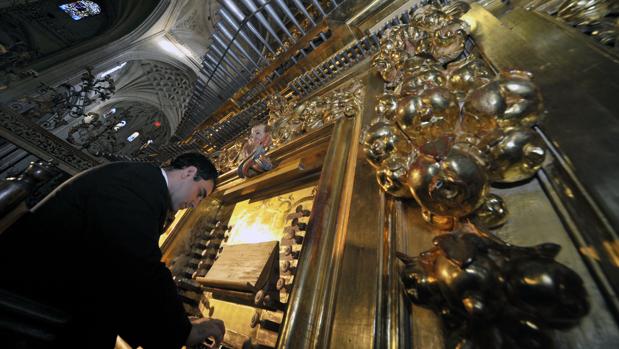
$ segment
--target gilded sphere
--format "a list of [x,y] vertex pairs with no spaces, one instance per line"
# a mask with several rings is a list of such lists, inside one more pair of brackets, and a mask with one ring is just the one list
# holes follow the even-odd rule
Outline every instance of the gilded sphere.
[[421,97],[417,95],[413,95],[411,96],[407,96],[399,99],[397,104],[396,117],[396,121],[404,131],[408,135],[412,137],[416,136],[416,130],[414,130],[416,120],[423,110],[422,101]]
[[486,172],[475,157],[456,147],[452,147],[446,155],[437,158],[429,155],[420,153],[411,168],[409,175],[409,183],[412,188],[414,196],[420,205],[436,215],[445,216],[463,217],[471,213],[481,205],[488,190],[488,182]]
[[506,101],[501,93],[500,84],[496,81],[492,81],[474,90],[468,94],[465,100],[463,108],[463,112],[478,116],[479,117],[496,117],[503,114],[507,108]]
[[424,144],[430,140],[434,139],[449,133],[454,132],[459,116],[460,112],[456,96],[444,88],[438,87],[423,90],[419,95],[402,97],[398,102],[398,108],[396,112],[396,121],[406,134],[418,145]]
[[397,127],[384,118],[377,118],[362,131],[362,139],[363,149],[369,163],[377,169],[383,161],[392,154],[398,152],[405,152],[410,151],[410,147],[399,131]]
[[543,140],[536,132],[526,129],[515,129],[506,133],[497,144],[493,145],[490,149],[491,164],[490,177],[493,182],[506,183],[512,183],[530,178],[541,168],[546,156],[546,152]]
[[468,113],[481,117],[491,116],[496,118],[497,125],[503,129],[507,130],[520,127],[529,127],[535,124],[539,119],[543,107],[541,95],[536,85],[531,81],[530,74],[520,71],[511,71],[501,73],[501,77],[474,90],[467,95],[463,109],[464,113]]
[[394,93],[386,92],[378,98],[375,110],[380,116],[383,116],[390,120],[393,119],[397,110],[397,99]]
[[408,198],[412,197],[410,186],[408,184],[408,172],[413,156],[408,154],[394,153],[382,162],[376,172],[377,181],[380,187],[387,193],[395,197],[402,198]]
[[495,117],[484,115],[475,115],[464,111],[459,125],[460,139],[466,139],[471,143],[483,148],[489,144],[494,143],[502,134],[501,130],[498,126]]
[[490,69],[480,60],[473,57],[463,61],[450,64],[447,69],[448,73],[447,82],[447,87],[458,94],[465,95],[471,90],[489,82],[493,75]]
[[506,223],[509,215],[505,202],[501,197],[490,192],[484,199],[481,206],[471,214],[471,219],[476,226],[485,229],[489,229],[496,228]]
[[543,109],[542,97],[538,87],[533,83],[531,74],[527,72],[513,70],[508,72],[503,72],[498,82],[502,92],[506,101],[506,110],[497,116],[497,121],[500,127],[507,129],[517,127],[529,127],[534,125],[538,121]]

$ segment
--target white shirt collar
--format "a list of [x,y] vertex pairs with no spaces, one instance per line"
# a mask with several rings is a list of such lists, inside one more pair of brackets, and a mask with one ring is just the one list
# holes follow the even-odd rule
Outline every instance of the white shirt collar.
[[169,185],[168,177],[164,169],[160,169],[165,180],[166,184],[166,186],[170,186]]

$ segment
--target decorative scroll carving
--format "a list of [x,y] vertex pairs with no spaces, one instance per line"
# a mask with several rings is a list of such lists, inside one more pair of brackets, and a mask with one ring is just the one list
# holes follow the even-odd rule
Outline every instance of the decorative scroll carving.
[[619,21],[617,17],[619,14],[619,2],[612,0],[598,0],[588,1],[566,0],[534,0],[525,6],[527,9],[545,13],[555,17],[591,36],[602,44],[615,48],[619,48]]
[[[269,118],[268,123],[272,139],[272,149],[279,147],[302,135],[318,129],[343,117],[354,117],[360,112],[365,90],[359,80],[345,86],[331,91],[324,95],[317,96],[300,103],[295,98],[289,101],[278,94],[271,96],[266,105],[269,110]],[[241,138],[231,143],[225,148],[215,154],[215,163],[220,172],[225,172],[233,168],[238,164],[245,139]]]
[[66,121],[62,120],[57,116],[60,114],[64,115],[66,112],[64,96],[60,92],[53,88],[43,85],[36,92],[31,95],[27,96],[11,101],[8,105],[15,112],[22,114],[22,116],[34,122],[39,123],[45,122],[49,119],[54,119],[56,122],[48,122],[46,128],[51,129],[65,125]]
[[277,95],[273,96],[268,103],[269,113],[269,124],[272,128],[273,140],[275,145],[282,145],[297,137],[335,121],[343,117],[354,117],[359,112],[364,92],[363,87],[359,81],[356,81],[344,87],[331,91],[327,94],[314,97],[306,101],[299,103],[294,100],[287,102],[281,97]]
[[240,138],[235,141],[228,145],[228,146],[212,155],[213,157],[214,163],[220,173],[224,173],[228,171],[233,168],[238,162],[245,140],[246,139]]
[[79,151],[33,122],[9,109],[0,105],[0,136],[38,157],[44,159],[50,159],[57,163],[59,168],[68,173],[74,174],[92,167],[98,165],[99,161]]

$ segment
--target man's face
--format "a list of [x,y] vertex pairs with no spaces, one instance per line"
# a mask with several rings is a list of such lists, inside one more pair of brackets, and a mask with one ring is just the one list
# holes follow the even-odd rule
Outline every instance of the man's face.
[[260,142],[265,138],[266,134],[265,125],[261,124],[253,127],[252,126],[251,133],[251,139],[253,142],[255,144]]
[[214,189],[214,182],[211,180],[204,180],[200,178],[196,181],[193,176],[188,176],[181,179],[176,189],[171,194],[172,206],[175,211],[180,209],[197,207],[201,200],[208,196]]

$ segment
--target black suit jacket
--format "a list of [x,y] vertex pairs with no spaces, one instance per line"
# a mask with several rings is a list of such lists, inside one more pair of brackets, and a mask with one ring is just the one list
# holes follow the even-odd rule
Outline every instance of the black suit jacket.
[[183,308],[170,273],[161,260],[158,240],[171,205],[169,192],[160,169],[152,165],[135,163],[112,163],[92,169],[74,177],[57,189],[35,208],[34,212],[0,236],[0,287],[54,306],[67,312],[72,318],[70,325],[60,336],[59,343],[64,347],[97,348],[113,348],[115,337],[118,333],[133,346],[141,345],[145,348],[179,348],[185,342],[191,327]]

